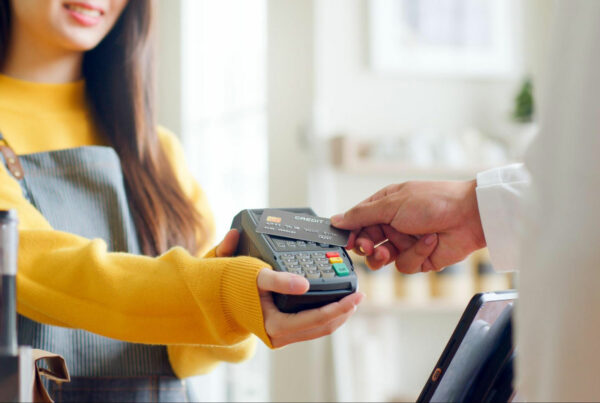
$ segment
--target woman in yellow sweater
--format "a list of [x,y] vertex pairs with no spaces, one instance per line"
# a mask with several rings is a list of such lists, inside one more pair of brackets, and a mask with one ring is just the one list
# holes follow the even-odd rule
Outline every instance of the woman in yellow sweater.
[[74,379],[56,390],[61,400],[182,400],[184,396],[179,378],[208,372],[220,361],[238,362],[253,354],[252,332],[273,348],[331,333],[352,314],[364,295],[358,293],[325,307],[292,315],[280,313],[273,304],[270,292],[303,294],[309,286],[303,277],[271,271],[263,261],[248,257],[229,257],[237,246],[237,232],[231,231],[217,247],[206,253],[214,232],[212,218],[203,193],[184,166],[182,149],[174,136],[154,123],[152,32],[153,3],[139,0],[0,0],[0,209],[17,209],[20,220],[19,272],[17,280],[20,342],[64,354]]

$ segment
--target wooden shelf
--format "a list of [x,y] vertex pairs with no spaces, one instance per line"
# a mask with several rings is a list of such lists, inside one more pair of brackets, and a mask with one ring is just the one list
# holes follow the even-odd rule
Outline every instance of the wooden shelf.
[[417,301],[396,300],[389,303],[369,302],[364,302],[359,306],[356,315],[391,315],[415,313],[442,313],[455,314],[460,313],[464,310],[468,303],[467,297],[464,302],[457,300],[433,299],[421,302]]
[[330,139],[330,162],[336,171],[343,174],[362,175],[400,175],[404,177],[461,179],[474,178],[477,173],[502,164],[492,164],[478,163],[466,161],[461,164],[450,164],[442,162],[429,165],[399,160],[377,159],[368,152],[369,144],[366,140],[355,139],[341,136]]
[[363,161],[357,164],[336,166],[335,169],[338,173],[357,175],[401,175],[405,177],[413,177],[420,178],[425,177],[446,178],[450,179],[459,178],[463,179],[471,178],[475,178],[478,173],[491,168],[490,166],[477,166],[473,165],[457,166],[446,166],[442,165],[428,166],[421,166],[414,164],[395,162]]

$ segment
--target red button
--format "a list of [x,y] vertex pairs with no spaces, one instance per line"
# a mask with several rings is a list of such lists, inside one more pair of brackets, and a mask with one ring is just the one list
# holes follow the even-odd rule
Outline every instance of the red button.
[[327,252],[326,255],[327,258],[336,257],[340,257],[339,253],[337,252]]

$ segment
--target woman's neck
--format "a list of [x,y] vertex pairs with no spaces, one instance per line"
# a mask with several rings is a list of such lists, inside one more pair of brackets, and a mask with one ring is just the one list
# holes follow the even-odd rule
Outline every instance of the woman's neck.
[[7,54],[2,69],[2,73],[8,76],[28,81],[44,83],[64,83],[76,81],[82,79],[83,52],[54,48],[30,36],[23,30],[19,30],[16,23],[12,32]]

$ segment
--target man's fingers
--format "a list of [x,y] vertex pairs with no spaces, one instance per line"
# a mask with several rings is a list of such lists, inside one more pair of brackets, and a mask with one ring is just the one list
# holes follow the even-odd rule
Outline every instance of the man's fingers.
[[260,271],[257,280],[257,284],[260,291],[276,292],[282,294],[300,295],[306,293],[308,290],[310,285],[308,281],[303,277],[295,274],[283,272],[278,272],[265,268]]
[[392,227],[388,225],[384,225],[383,228],[385,235],[391,244],[393,244],[399,252],[401,252],[413,246],[417,240],[414,236],[398,232]]
[[430,257],[428,257],[424,262],[422,266],[422,271],[424,272],[435,271],[439,271],[439,269],[434,266],[432,262]]
[[422,265],[435,249],[438,243],[438,234],[430,234],[425,236],[424,236],[410,248],[398,254],[395,265],[399,271],[408,274],[413,274],[422,270]]
[[372,255],[368,256],[366,259],[367,266],[372,270],[377,270],[382,267],[394,261],[398,255],[398,251],[394,245],[388,241],[377,246],[374,251]]
[[345,213],[336,215],[331,217],[331,224],[339,228],[352,230],[373,225],[382,224],[389,224],[394,216],[396,210],[401,207],[388,202],[386,197],[378,200],[370,201],[362,203],[352,208]]
[[346,246],[346,249],[350,250],[355,249],[355,242],[360,232],[360,230],[354,230],[350,233],[349,237],[348,242]]
[[295,333],[325,326],[340,316],[354,312],[355,308],[364,298],[364,294],[358,292],[350,295],[337,302],[329,304],[319,308],[302,311],[296,314],[285,314],[278,320],[269,323],[268,333],[271,338],[285,338]]
[[386,240],[387,239],[385,235],[381,225],[374,225],[362,229],[364,230],[361,232],[361,236],[366,235],[369,239],[373,241],[374,244],[378,244]]
[[363,235],[359,235],[356,240],[354,250],[358,255],[363,256],[368,256],[372,254],[374,250],[375,245],[373,241]]
[[357,236],[355,243],[355,250],[359,255],[364,256],[371,256],[374,252],[375,245],[379,244],[387,240],[381,225],[368,226],[370,227],[363,228]]
[[233,255],[236,251],[239,239],[239,232],[235,229],[231,229],[225,236],[223,240],[217,247],[215,251],[217,257],[228,257]]

